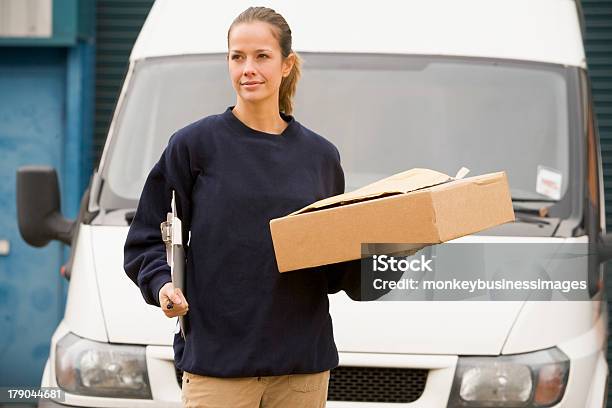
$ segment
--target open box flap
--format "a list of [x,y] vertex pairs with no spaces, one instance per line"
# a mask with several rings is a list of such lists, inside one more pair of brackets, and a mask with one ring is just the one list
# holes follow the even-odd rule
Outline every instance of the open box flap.
[[294,215],[311,211],[317,210],[342,204],[352,203],[387,195],[406,193],[428,187],[463,178],[470,171],[463,166],[454,177],[433,170],[421,168],[414,168],[385,178],[350,192],[330,197],[313,203],[288,215]]

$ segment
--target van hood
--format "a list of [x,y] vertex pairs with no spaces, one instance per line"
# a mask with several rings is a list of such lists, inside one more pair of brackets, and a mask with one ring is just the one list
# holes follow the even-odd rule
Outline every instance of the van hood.
[[91,230],[91,242],[100,298],[109,341],[113,343],[143,344],[152,345],[172,345],[177,319],[167,318],[159,308],[146,303],[139,288],[126,274],[123,267],[123,249],[129,228],[120,226],[93,226]]
[[330,311],[333,320],[335,340],[339,350],[349,352],[369,351],[370,352],[467,355],[495,355],[500,353],[507,337],[521,309],[523,302],[439,301],[396,301],[354,302],[343,292],[330,296]]
[[[329,296],[335,341],[339,351],[352,352],[429,354],[495,355],[500,353],[525,302],[515,301],[487,302],[452,301],[440,302],[419,301],[353,302],[343,291]],[[158,307],[146,304],[139,289],[123,271],[123,246],[129,228],[116,226],[95,226],[92,230],[91,238],[100,297],[108,336],[110,342],[138,344],[172,345],[177,319],[166,318]],[[536,338],[532,333],[527,337]],[[489,237],[494,240],[502,237]]]

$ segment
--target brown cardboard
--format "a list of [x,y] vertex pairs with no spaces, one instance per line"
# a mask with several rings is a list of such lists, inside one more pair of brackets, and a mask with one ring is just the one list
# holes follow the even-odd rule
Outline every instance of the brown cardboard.
[[507,222],[514,221],[514,215],[509,188],[505,172],[498,172],[461,179],[427,169],[413,169],[394,175],[351,192],[320,200],[284,217],[271,220],[270,227],[278,268],[281,272],[352,260],[361,258],[361,243],[409,243],[436,244],[467,235]]

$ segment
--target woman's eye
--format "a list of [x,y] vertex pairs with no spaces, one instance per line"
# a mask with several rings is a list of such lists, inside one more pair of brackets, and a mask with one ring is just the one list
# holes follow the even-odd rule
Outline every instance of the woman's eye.
[[240,55],[234,55],[230,58],[233,60],[237,60],[236,59],[240,58]]
[[260,54],[259,57],[269,58],[268,57],[268,55],[264,54]]

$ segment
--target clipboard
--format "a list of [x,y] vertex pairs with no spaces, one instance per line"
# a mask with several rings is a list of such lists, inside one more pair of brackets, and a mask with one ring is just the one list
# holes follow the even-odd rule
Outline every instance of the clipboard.
[[[177,209],[175,191],[172,191],[171,212],[167,213],[166,221],[161,223],[160,226],[162,239],[166,247],[166,252],[167,262],[171,269],[172,282],[175,288],[179,288],[185,296],[185,257],[184,248],[182,242],[182,223],[177,214]],[[186,316],[178,316],[178,320],[182,337],[185,338],[187,327]]]

